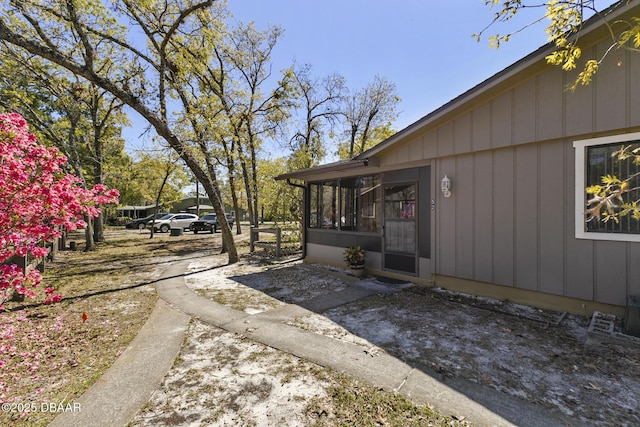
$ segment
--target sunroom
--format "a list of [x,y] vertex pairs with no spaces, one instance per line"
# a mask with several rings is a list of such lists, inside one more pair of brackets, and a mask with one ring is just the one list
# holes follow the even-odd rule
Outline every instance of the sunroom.
[[342,254],[347,247],[358,245],[366,250],[366,268],[370,271],[392,276],[399,274],[428,279],[431,275],[430,255],[431,251],[430,236],[431,207],[430,190],[430,166],[425,166],[401,170],[374,173],[378,167],[361,163],[351,163],[352,167],[346,168],[344,163],[339,164],[342,169],[338,172],[334,169],[330,180],[322,177],[326,170],[311,169],[288,173],[278,178],[301,179],[305,181],[305,257],[308,261],[319,260],[343,266]]

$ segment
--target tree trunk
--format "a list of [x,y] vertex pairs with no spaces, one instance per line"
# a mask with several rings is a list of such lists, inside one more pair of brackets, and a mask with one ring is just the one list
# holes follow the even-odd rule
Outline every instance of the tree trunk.
[[249,219],[251,225],[258,226],[258,223],[254,220],[258,215],[254,213],[252,199],[253,199],[252,192],[252,186],[251,186],[249,173],[247,169],[246,161],[244,161],[241,149],[239,147],[240,155],[240,160],[245,189],[247,196],[247,203]]
[[[252,181],[253,187],[252,196],[253,206],[253,210],[255,217],[254,222],[257,227],[259,223],[258,206],[259,205],[258,200],[259,195],[258,192],[258,186],[257,163],[257,159],[255,145],[252,138],[250,145],[251,157],[251,163]],[[261,219],[264,221],[264,218]]]
[[[102,129],[101,127],[97,125],[97,105],[92,113],[92,119],[94,122],[94,139],[93,143],[94,147],[94,184],[101,184],[104,182],[103,163],[103,152]],[[98,217],[94,221],[94,240],[97,242],[104,242],[104,216],[102,210]]]
[[228,149],[227,143],[223,141],[223,146],[226,154],[228,174],[229,186],[232,198],[232,202],[235,218],[236,234],[240,235],[242,231],[239,219],[239,204],[237,195],[236,191],[235,172],[235,166],[233,154],[233,151]]
[[105,242],[104,233],[104,214],[101,209],[99,216],[94,219],[93,224],[93,238],[95,242]]
[[93,220],[90,216],[85,214],[84,219],[87,224],[85,231],[85,252],[89,251],[93,251],[96,249],[93,234]]

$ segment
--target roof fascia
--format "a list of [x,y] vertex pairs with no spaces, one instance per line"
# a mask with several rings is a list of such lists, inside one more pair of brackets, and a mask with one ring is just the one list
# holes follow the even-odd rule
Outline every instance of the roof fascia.
[[379,159],[362,158],[349,160],[331,163],[301,170],[284,173],[275,177],[276,180],[295,179],[300,179],[304,180],[309,176],[322,174],[332,172],[345,171],[363,167],[374,166],[379,166]]

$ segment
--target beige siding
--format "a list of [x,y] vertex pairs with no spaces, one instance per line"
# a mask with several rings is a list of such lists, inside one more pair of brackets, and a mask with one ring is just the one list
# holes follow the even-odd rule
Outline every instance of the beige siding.
[[531,79],[531,80],[514,89],[514,98],[513,131],[513,144],[520,144],[527,143],[536,139],[537,113],[537,103],[535,102],[537,98],[537,79]]
[[466,153],[472,151],[471,122],[471,114],[467,114],[459,118],[454,121],[454,138],[453,142],[454,146],[454,153]]
[[565,257],[566,274],[564,295],[575,298],[590,300],[594,299],[595,295],[594,290],[594,275],[592,262],[593,256],[593,243],[588,241],[573,239],[573,234],[569,230],[567,241]]
[[538,162],[538,146],[533,144],[517,147],[515,151],[515,182],[516,186],[515,191],[515,285],[521,289],[538,290],[538,241],[539,231],[538,224],[539,212],[538,178],[540,171],[540,166]]
[[535,103],[537,106],[536,112],[537,116],[537,134],[538,140],[546,140],[559,137],[557,135],[563,135],[564,119],[563,99],[565,95],[564,80],[565,73],[559,68],[553,68],[546,72],[543,77],[536,79],[538,84],[537,97]]
[[[550,67],[503,90],[489,93],[481,99],[470,98],[468,110],[461,107],[444,116],[436,116],[421,129],[408,133],[405,140],[400,140],[385,151],[380,160],[385,170],[407,167],[404,163],[422,161],[432,164],[436,205],[433,227],[433,267],[435,275],[450,276],[610,304],[624,305],[628,294],[640,294],[640,244],[579,240],[574,237],[574,140],[640,130],[640,55],[621,51],[614,54],[621,62],[605,60],[591,85],[578,87],[573,93],[568,88],[578,71],[568,74],[557,68]],[[439,190],[440,182],[445,173],[451,178],[453,195],[447,200]],[[600,56],[609,45],[604,44],[584,52],[583,57]]]
[[564,161],[564,143],[532,144],[439,159],[436,180],[441,180],[445,173],[453,180],[453,196],[447,200],[438,192],[436,231],[436,274],[451,276],[531,290],[564,295],[564,244],[567,227],[564,220],[566,216],[563,167]]
[[419,159],[423,158],[423,145],[420,139],[419,139],[408,145],[408,150],[409,158],[412,159]]
[[566,171],[574,166],[571,140],[523,145],[439,159],[435,178],[438,182],[446,174],[452,179],[453,197],[446,199],[438,191],[436,209],[436,274],[499,284],[507,286],[611,304],[624,305],[627,294],[640,291],[640,244],[579,240],[573,237],[572,208],[573,174]]
[[[623,128],[625,126],[626,118],[625,110],[628,100],[627,86],[625,81],[620,79],[624,68],[621,60],[621,65],[618,65],[617,61],[612,60],[610,61],[603,61],[598,71],[596,84],[591,87],[595,95],[596,110],[595,113],[595,130],[597,132]],[[597,51],[598,55],[603,55],[608,47],[602,47]],[[636,91],[635,98],[639,95]]]
[[[473,235],[474,231],[473,216],[467,214],[473,212],[474,202],[474,186],[460,186],[455,189],[457,196],[454,200],[456,212],[455,223],[455,239],[456,277],[468,279],[473,278],[473,259],[474,255],[473,246]],[[455,167],[456,173],[455,179],[461,182],[473,182],[474,174],[474,164],[472,156],[461,156],[456,159],[456,163]]]
[[494,283],[512,286],[514,282],[514,227],[515,223],[514,212],[514,149],[504,149],[494,151],[493,177],[493,224],[493,269]]
[[628,270],[627,281],[626,286],[628,295],[640,295],[640,280],[637,279],[640,278],[640,245],[628,245],[627,256],[627,266]]
[[565,176],[563,172],[566,162],[565,149],[566,145],[560,143],[550,144],[546,143],[539,146],[540,151],[538,169],[539,185],[538,198],[538,221],[539,259],[538,265],[539,271],[539,291],[559,294],[563,294],[564,272],[565,229],[566,227],[565,220],[571,212],[567,205]]
[[565,113],[566,119],[565,126],[567,135],[583,135],[592,133],[594,130],[594,111],[592,101],[593,97],[591,87],[586,88],[580,87],[569,96],[565,96]]
[[426,159],[433,158],[437,157],[437,151],[438,147],[437,140],[437,135],[436,130],[432,132],[419,139],[422,141],[424,158]]
[[487,103],[479,107],[471,112],[472,118],[472,139],[473,143],[472,148],[475,151],[485,150],[491,148],[491,126],[487,125],[491,122],[491,104]]
[[492,101],[492,115],[491,144],[492,148],[499,148],[508,146],[513,144],[513,125],[512,121],[513,103],[513,92],[510,91],[502,95]]
[[626,297],[626,249],[627,243],[620,242],[600,241],[596,243],[595,263],[595,279],[596,285],[594,298],[598,301],[613,304],[619,304],[625,301]]
[[449,123],[438,129],[437,136],[438,156],[441,157],[448,156],[454,153],[453,125]]
[[411,160],[410,153],[410,149],[411,145],[409,144],[404,146],[399,149],[397,155],[397,159],[399,162],[404,163],[408,162]]
[[637,55],[627,51],[625,60],[626,60],[627,77],[629,81],[629,93],[627,97],[629,104],[628,110],[626,116],[628,123],[636,123],[640,122],[640,96],[637,94],[640,94],[640,61],[636,60],[632,61],[631,58],[637,59]]
[[[444,198],[439,190],[438,192],[439,201],[436,204],[436,210],[439,220],[437,224],[436,242],[448,242],[445,245],[437,244],[436,249],[437,255],[436,257],[437,271],[444,272],[440,274],[455,276],[456,270],[456,247],[455,243],[456,239],[456,198]],[[440,159],[436,174],[439,189],[439,181],[446,174],[452,180],[454,192],[455,188],[457,180],[456,160],[452,157]]]
[[[494,224],[492,218],[493,204],[493,174],[487,171],[493,170],[493,153],[489,151],[484,151],[474,155],[473,180],[473,215],[469,215],[473,218],[474,229],[473,234],[473,246],[474,250],[473,269],[474,274],[473,279],[478,281],[489,282],[493,281],[493,237]],[[465,186],[460,181],[457,186]],[[457,193],[457,187],[453,189]]]

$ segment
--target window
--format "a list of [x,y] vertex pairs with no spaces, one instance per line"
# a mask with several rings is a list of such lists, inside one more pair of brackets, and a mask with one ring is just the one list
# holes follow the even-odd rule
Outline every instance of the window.
[[381,195],[379,178],[375,176],[361,177],[360,182],[358,197],[360,203],[358,213],[359,222],[358,223],[358,231],[367,232],[379,232],[380,225],[379,220],[380,215],[378,212],[378,207],[380,204],[380,199]]
[[342,179],[340,183],[340,230],[347,230],[356,231],[358,222],[359,200],[359,178],[352,178],[348,179]]
[[310,184],[310,212],[308,224],[309,228],[336,229],[347,231],[370,232],[377,232],[379,228],[379,215],[377,211],[379,204],[379,178],[374,176],[347,178],[339,180]]
[[[611,220],[605,221],[587,212],[589,208],[594,206],[593,195],[586,193],[585,189],[590,186],[601,184],[603,176],[613,175],[621,179],[631,177],[629,184],[630,190],[622,195],[624,202],[640,200],[640,179],[637,175],[640,171],[640,165],[634,164],[633,159],[620,160],[612,154],[626,146],[634,148],[640,147],[640,133],[626,134],[578,141],[574,141],[575,155],[575,234],[576,238],[603,240],[630,241],[640,241],[640,221],[633,219],[628,215],[620,217],[618,222]],[[619,211],[619,201],[611,208]]]
[[320,183],[315,183],[310,185],[310,209],[309,228],[337,229],[337,206],[338,202],[337,198],[338,180],[334,181],[328,181]]

